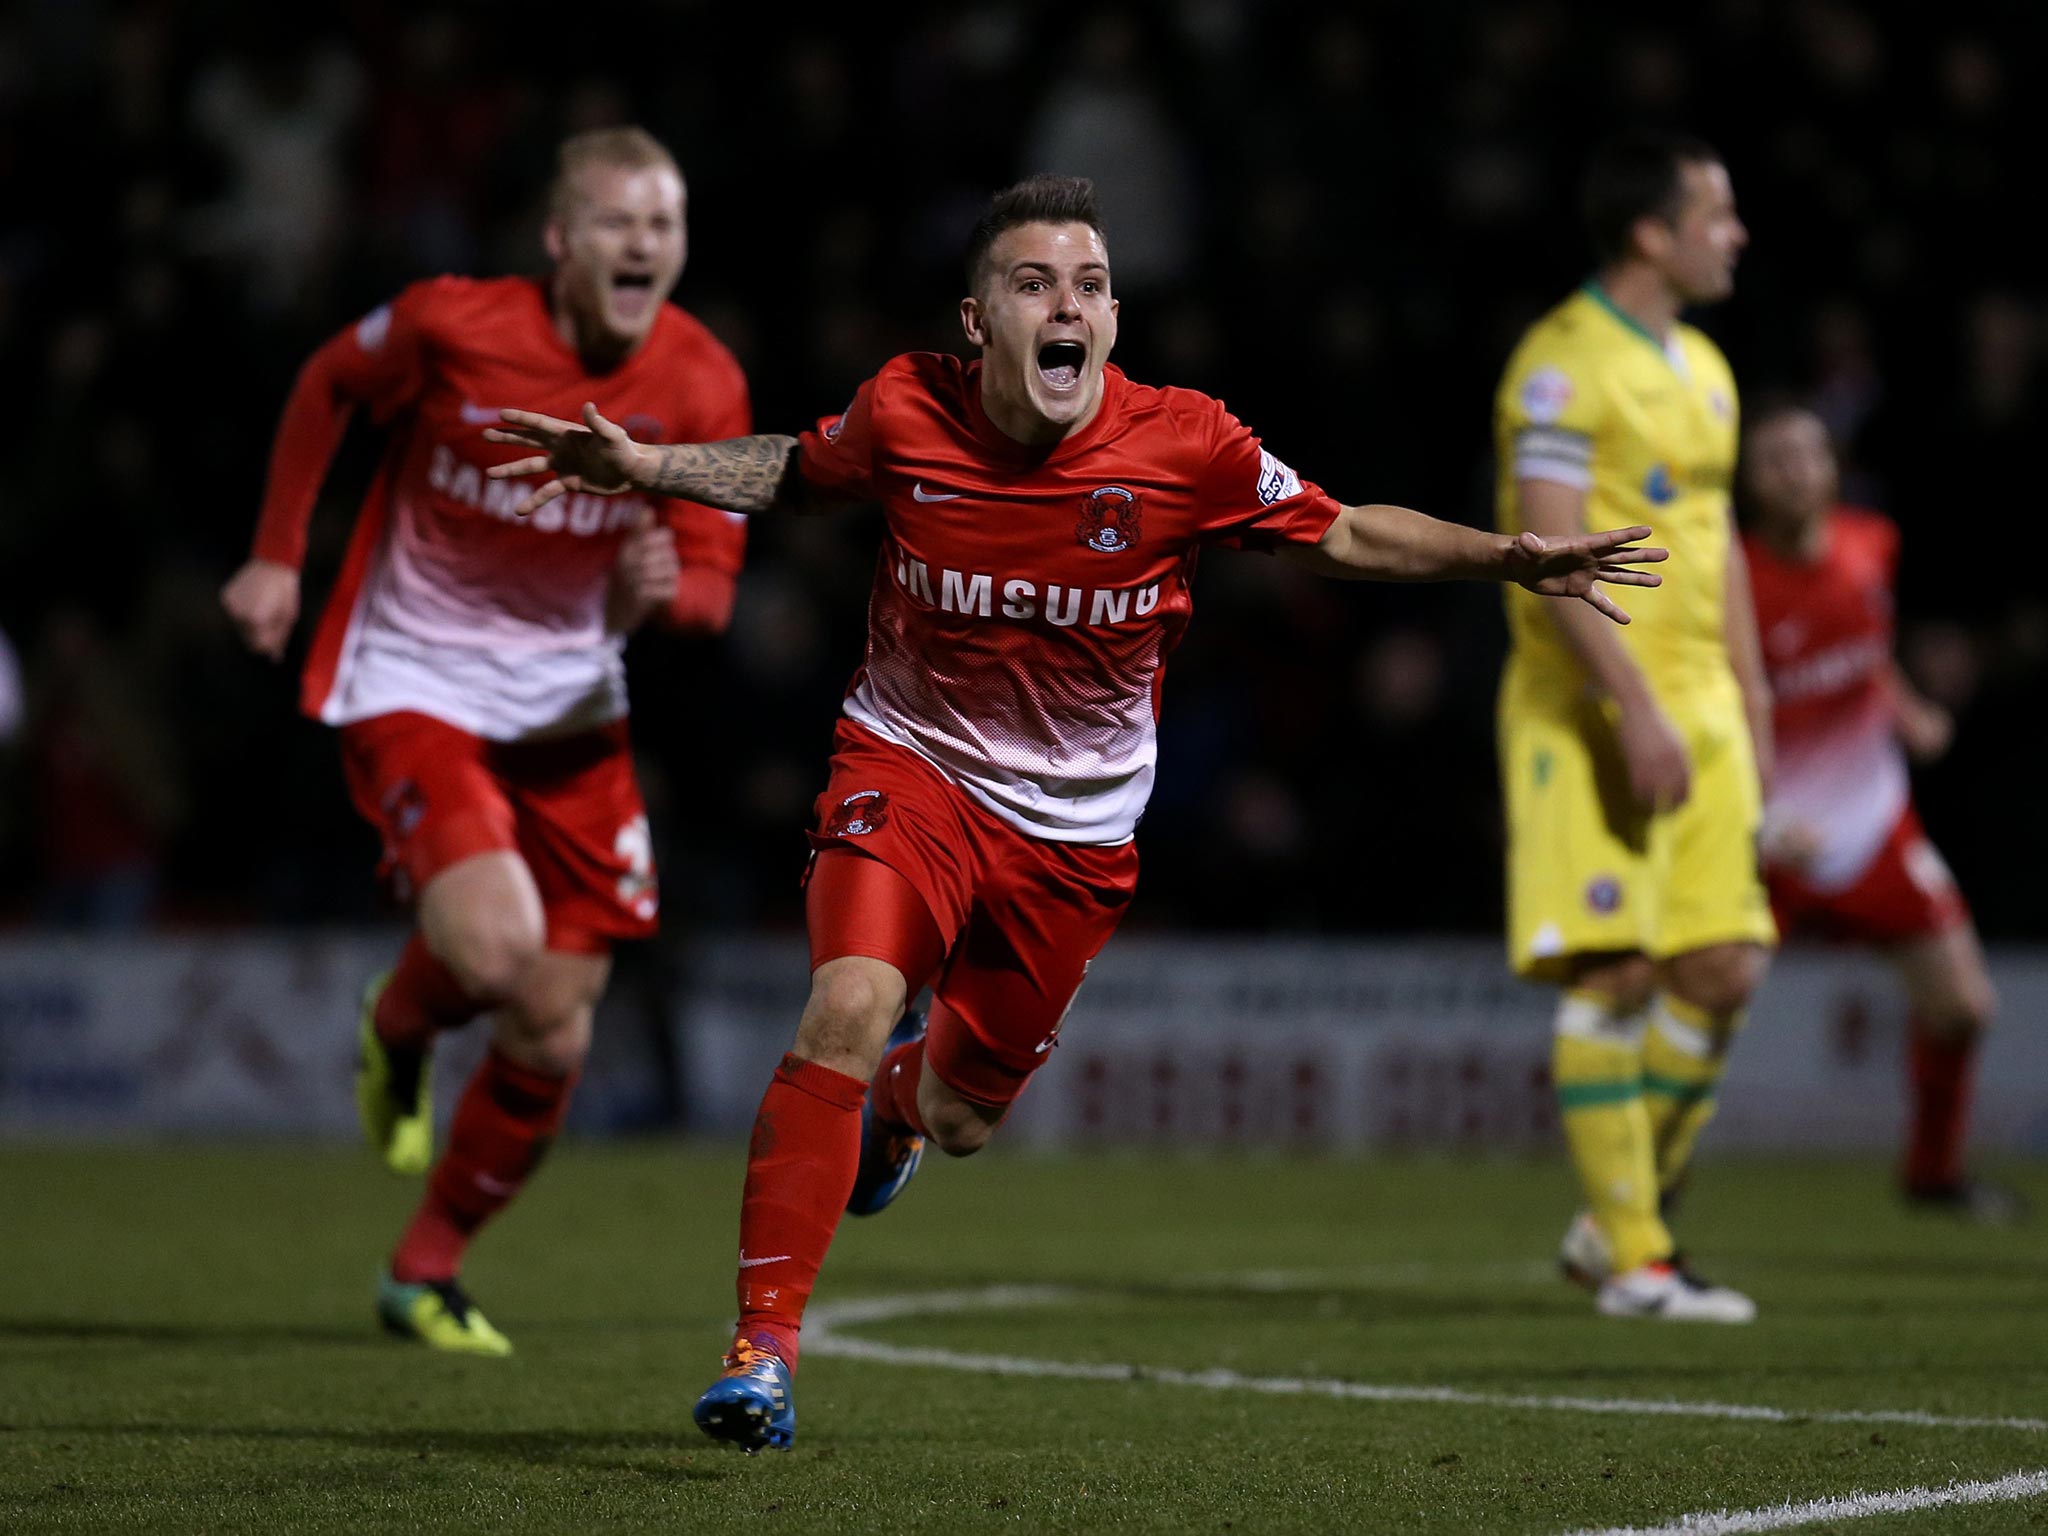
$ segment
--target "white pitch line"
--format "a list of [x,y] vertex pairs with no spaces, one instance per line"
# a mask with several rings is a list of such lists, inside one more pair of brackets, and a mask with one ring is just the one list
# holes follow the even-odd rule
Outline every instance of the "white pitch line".
[[1692,1514],[1652,1527],[1621,1527],[1571,1532],[1568,1536],[1740,1536],[1744,1533],[1775,1531],[1822,1521],[1845,1520],[1947,1507],[2016,1501],[2048,1495],[2048,1472],[2024,1472],[1989,1481],[1951,1483],[1942,1487],[1905,1488],[1881,1493],[1856,1494],[1747,1510]]
[[1917,1410],[1811,1410],[1666,1399],[1593,1398],[1558,1395],[1490,1393],[1443,1386],[1371,1384],[1331,1378],[1251,1376],[1223,1368],[1195,1371],[1103,1361],[1068,1361],[964,1352],[925,1346],[904,1346],[850,1336],[842,1329],[914,1316],[1059,1304],[1081,1299],[1084,1293],[1058,1286],[995,1286],[990,1288],[878,1296],[816,1306],[807,1313],[804,1346],[806,1354],[989,1375],[1158,1384],[1271,1395],[1312,1396],[1383,1403],[1417,1403],[1606,1415],[1647,1416],[1771,1422],[1910,1426],[1946,1429],[1999,1429],[2035,1433],[2048,1431],[2048,1420],[2036,1418],[1939,1415]]
[[1541,1286],[1554,1285],[1559,1275],[1554,1262],[1520,1260],[1456,1262],[1422,1261],[1378,1263],[1344,1267],[1245,1270],[1191,1274],[1166,1281],[1171,1288],[1230,1288],[1253,1292],[1287,1293],[1312,1290],[1443,1285],[1446,1281]]

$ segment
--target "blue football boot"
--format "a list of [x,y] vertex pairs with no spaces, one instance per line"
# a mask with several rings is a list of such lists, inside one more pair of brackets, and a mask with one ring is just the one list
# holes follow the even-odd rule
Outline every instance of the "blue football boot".
[[[875,1118],[871,1094],[862,1106],[860,1156],[856,1178],[845,1208],[848,1214],[862,1216],[875,1214],[895,1200],[918,1169],[925,1149],[925,1138],[907,1130],[887,1128]],[[922,1012],[908,1011],[887,1039],[884,1056],[925,1033],[926,1017]]]
[[770,1349],[743,1336],[735,1340],[719,1379],[698,1399],[693,1412],[694,1422],[712,1439],[734,1444],[752,1455],[764,1449],[787,1450],[793,1445],[795,1422],[792,1375],[786,1363]]

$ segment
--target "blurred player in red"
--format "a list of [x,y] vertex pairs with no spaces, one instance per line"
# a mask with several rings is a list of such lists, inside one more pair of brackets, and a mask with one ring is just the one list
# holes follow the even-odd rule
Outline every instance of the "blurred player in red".
[[[806,511],[879,501],[888,525],[874,579],[866,657],[843,708],[806,886],[813,983],[794,1046],[774,1075],[755,1122],[741,1216],[740,1321],[725,1373],[697,1403],[705,1432],[755,1450],[793,1439],[792,1376],[802,1312],[841,1214],[879,1211],[904,1187],[929,1136],[953,1156],[979,1150],[1052,1048],[1087,967],[1120,921],[1136,884],[1135,830],[1153,782],[1163,667],[1192,614],[1191,573],[1204,547],[1282,552],[1323,575],[1394,580],[1490,577],[1580,599],[1621,618],[1596,582],[1656,583],[1618,563],[1663,555],[1627,547],[1648,528],[1560,539],[1504,538],[1388,506],[1343,507],[1274,456],[1213,398],[1139,385],[1108,364],[1118,317],[1093,189],[1086,181],[1041,176],[998,195],[974,230],[961,320],[978,362],[931,353],[899,356],[861,387],[847,411],[804,434],[654,450],[587,408],[582,425],[515,410],[500,437],[544,450],[493,475],[555,472],[526,505],[543,510],[569,491],[642,488],[749,512]],[[935,990],[927,1034],[904,1007],[928,982]]]
[[1748,428],[1743,470],[1755,520],[1745,543],[1774,706],[1777,759],[1766,807],[1762,852],[1780,929],[1879,946],[1895,960],[1909,996],[1912,1118],[1901,1175],[1908,1198],[1993,1222],[2020,1214],[2014,1194],[1965,1175],[1964,1148],[1977,1051],[1997,1003],[1967,907],[1942,858],[1925,836],[1911,799],[1906,757],[1927,761],[1947,750],[1952,724],[1945,711],[1913,690],[1894,660],[1893,594],[1898,554],[1898,530],[1877,513],[1838,505],[1837,463],[1824,423],[1808,409],[1783,407],[1763,413]]
[[611,942],[654,932],[658,897],[648,826],[629,751],[624,636],[652,615],[685,632],[716,633],[727,625],[744,547],[744,519],[662,496],[564,497],[533,519],[513,515],[523,492],[485,474],[507,454],[484,440],[502,405],[540,400],[571,413],[589,399],[651,440],[724,438],[751,430],[746,382],[735,361],[698,321],[666,302],[686,259],[684,186],[674,158],[641,129],[584,132],[563,144],[543,239],[553,267],[546,276],[421,281],[321,347],[298,376],[278,432],[252,557],[224,588],[223,604],[252,649],[279,658],[300,611],[300,569],[315,498],[352,411],[366,406],[389,440],[307,661],[301,701],[306,712],[339,728],[351,798],[383,838],[385,869],[419,921],[394,970],[365,992],[357,1098],[367,1135],[391,1168],[418,1175],[433,1161],[428,1062],[434,1034],[491,1012],[493,1044],[462,1098],[421,1206],[397,1245],[378,1300],[385,1325],[441,1349],[503,1355],[511,1347],[464,1295],[457,1276],[468,1240],[520,1189],[562,1121],[608,975]]

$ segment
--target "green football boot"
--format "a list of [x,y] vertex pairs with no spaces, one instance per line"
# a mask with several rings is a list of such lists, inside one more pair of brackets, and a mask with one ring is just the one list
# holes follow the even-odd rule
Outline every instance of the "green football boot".
[[360,1122],[367,1141],[388,1168],[398,1174],[416,1177],[424,1175],[433,1161],[433,1114],[430,1058],[426,1052],[395,1050],[380,1040],[375,1028],[376,1005],[392,975],[388,971],[373,978],[364,988],[359,1019],[359,1042],[355,1089]]
[[514,1350],[509,1340],[493,1327],[455,1281],[410,1283],[397,1282],[388,1272],[380,1276],[377,1298],[378,1317],[384,1328],[394,1335],[414,1339],[437,1351],[497,1357],[509,1356]]

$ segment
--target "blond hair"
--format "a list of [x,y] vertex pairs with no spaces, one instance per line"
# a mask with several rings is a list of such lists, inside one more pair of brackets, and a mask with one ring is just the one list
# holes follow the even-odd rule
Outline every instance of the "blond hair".
[[566,218],[572,205],[574,178],[585,168],[600,166],[634,171],[665,167],[681,178],[681,169],[671,152],[650,133],[636,125],[585,130],[564,140],[557,151],[557,170],[550,188],[548,206],[550,219],[559,221]]

